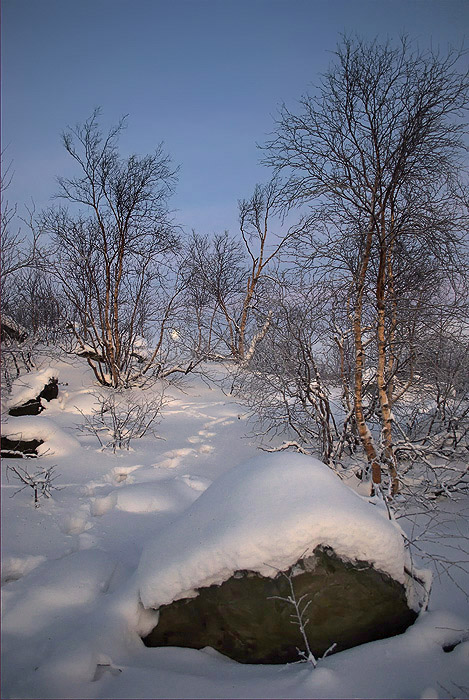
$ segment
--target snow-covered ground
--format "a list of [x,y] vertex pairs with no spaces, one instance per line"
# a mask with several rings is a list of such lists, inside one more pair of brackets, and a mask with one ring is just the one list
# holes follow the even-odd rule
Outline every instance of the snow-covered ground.
[[[12,392],[14,404],[37,395],[47,375],[59,377],[59,395],[38,417],[5,418],[3,433],[43,438],[40,460],[4,460],[2,467],[2,698],[467,698],[469,694],[469,640],[458,644],[449,652],[442,648],[469,636],[469,614],[466,597],[445,577],[435,577],[429,608],[404,635],[371,643],[325,658],[315,670],[308,664],[273,666],[240,664],[210,649],[146,648],[139,636],[154,627],[156,614],[139,606],[136,585],[155,593],[158,574],[157,554],[168,564],[181,558],[185,544],[175,537],[184,513],[200,514],[201,506],[191,506],[212,483],[231,469],[203,499],[214,504],[228,487],[238,499],[240,515],[244,514],[242,483],[249,470],[246,463],[260,454],[248,438],[244,408],[196,375],[190,378],[183,391],[173,387],[155,436],[149,435],[133,442],[131,451],[100,450],[95,436],[77,430],[93,408],[93,379],[85,361],[78,360],[41,368],[40,373],[24,376]],[[39,465],[56,465],[56,490],[35,509],[31,488],[14,495],[21,484],[4,474],[8,463],[34,470]],[[396,542],[386,529],[387,545],[382,550],[371,544],[371,554],[383,569],[394,566],[399,555],[388,552]],[[237,543],[246,535],[241,523],[224,535]],[[256,498],[260,499],[259,484],[267,456],[257,463]],[[235,518],[236,504],[226,498],[227,518]],[[344,496],[347,512],[353,513],[355,495]],[[319,521],[330,523],[324,502],[316,504],[325,510]],[[303,495],[314,502],[314,488]],[[272,456],[272,464],[279,464],[279,455]]]

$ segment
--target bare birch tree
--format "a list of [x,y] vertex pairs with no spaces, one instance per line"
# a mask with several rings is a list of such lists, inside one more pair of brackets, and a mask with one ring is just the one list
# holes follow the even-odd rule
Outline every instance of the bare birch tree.
[[239,200],[239,215],[240,231],[248,259],[248,270],[238,323],[236,325],[236,340],[233,354],[244,364],[252,358],[257,344],[265,335],[269,328],[272,310],[264,309],[261,315],[262,320],[260,328],[256,329],[252,335],[250,345],[246,347],[248,322],[252,313],[252,309],[262,282],[271,264],[276,261],[280,253],[295,233],[294,227],[275,235],[272,231],[273,226],[272,219],[278,214],[281,194],[280,182],[275,178],[266,185],[256,185],[253,194],[249,200]]
[[[461,53],[450,51],[446,57],[415,50],[405,37],[395,48],[390,42],[383,44],[345,38],[337,49],[335,62],[324,76],[315,96],[305,95],[300,101],[300,111],[295,113],[282,106],[274,136],[267,145],[266,162],[289,177],[282,193],[287,206],[306,204],[312,206],[311,225],[316,226],[319,219],[327,235],[315,240],[316,249],[331,266],[349,272],[350,321],[354,343],[354,409],[356,424],[370,467],[374,487],[380,487],[383,467],[390,473],[392,493],[399,488],[393,444],[393,378],[396,370],[396,340],[402,325],[402,297],[397,294],[399,267],[405,257],[418,268],[418,251],[425,251],[447,270],[456,262],[462,241],[452,185],[457,177],[465,151],[463,116],[467,108],[469,75],[458,70]],[[375,371],[381,428],[379,444],[375,442],[366,420],[363,396],[365,369],[371,360]],[[413,284],[412,294],[419,305],[418,284]]]
[[[60,191],[58,196],[70,206],[52,209],[42,214],[40,229],[51,235],[54,245],[54,271],[61,284],[62,290],[73,310],[70,326],[78,344],[100,383],[116,387],[129,384],[161,364],[158,360],[167,336],[168,325],[182,290],[181,280],[176,267],[172,265],[178,245],[178,236],[169,214],[168,201],[175,183],[175,171],[160,144],[152,155],[120,158],[116,145],[125,122],[121,121],[105,135],[99,128],[99,109],[88,120],[63,134],[64,147],[80,169],[75,178],[59,178]],[[142,354],[142,338],[153,336],[151,351]]]
[[[206,235],[193,233],[187,245],[187,264],[189,304],[198,319],[198,343],[211,349],[215,346],[225,345],[228,352],[228,357],[242,365],[247,365],[253,356],[257,345],[268,331],[272,312],[268,307],[268,298],[263,293],[265,282],[281,252],[295,233],[294,227],[285,228],[278,214],[280,189],[278,180],[274,179],[266,185],[256,185],[251,198],[238,201],[239,214],[240,238],[236,238],[228,233],[214,235],[211,239]],[[202,343],[203,335],[207,339]]]
[[236,357],[236,331],[240,302],[243,292],[243,281],[245,277],[245,258],[241,242],[226,232],[210,236],[193,232],[186,245],[186,253],[184,267],[184,274],[187,280],[185,292],[185,301],[190,318],[186,318],[186,328],[192,336],[192,352],[194,356],[210,359],[220,359],[227,356]]
[[[1,201],[0,232],[0,302],[2,318],[1,351],[1,372],[5,386],[9,391],[13,379],[22,373],[30,371],[34,366],[33,351],[38,340],[31,324],[25,323],[25,315],[31,315],[24,302],[25,281],[35,275],[39,256],[39,234],[29,224],[34,212],[28,211],[30,221],[19,218],[16,204],[11,204],[7,199],[9,187],[13,178],[12,163],[3,168],[0,185]],[[23,233],[22,225],[26,225],[31,235]]]

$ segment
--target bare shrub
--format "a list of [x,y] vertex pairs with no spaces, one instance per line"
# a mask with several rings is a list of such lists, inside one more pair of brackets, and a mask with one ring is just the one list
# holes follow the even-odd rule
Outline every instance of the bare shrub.
[[105,391],[98,391],[93,394],[96,399],[96,405],[91,415],[86,415],[81,411],[86,423],[79,427],[81,431],[95,436],[103,449],[111,448],[115,454],[118,449],[129,450],[131,441],[143,437],[148,434],[154,435],[155,422],[164,404],[164,395],[162,390],[159,394],[148,391],[136,391],[121,389]]
[[34,472],[32,473],[25,468],[8,464],[6,470],[7,480],[10,472],[14,478],[23,484],[12,496],[12,497],[29,487],[33,490],[34,496],[34,504],[37,509],[40,506],[39,499],[43,497],[50,498],[52,490],[62,490],[53,484],[57,476],[54,472],[56,465],[48,466],[38,466]]
[[[153,154],[142,157],[134,155],[123,159],[118,153],[118,139],[126,123],[124,118],[106,134],[101,131],[99,123],[99,110],[95,110],[89,119],[62,134],[64,147],[79,169],[73,178],[59,178],[60,191],[58,195],[66,205],[43,212],[36,224],[38,230],[48,234],[52,242],[49,265],[67,305],[68,326],[76,341],[78,352],[85,356],[99,383],[104,386],[120,387],[135,385],[154,372],[161,374],[161,358],[167,358],[168,332],[182,288],[178,267],[179,231],[172,221],[168,205],[176,180],[176,172],[160,144]],[[142,337],[152,349],[147,353],[140,352]]]

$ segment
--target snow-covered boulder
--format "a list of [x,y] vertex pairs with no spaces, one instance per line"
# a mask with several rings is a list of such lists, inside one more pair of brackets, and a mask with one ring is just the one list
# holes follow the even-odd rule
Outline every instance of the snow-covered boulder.
[[[342,648],[403,631],[417,616],[406,601],[405,546],[399,528],[386,518],[386,511],[354,493],[325,465],[308,456],[282,453],[260,456],[228,472],[215,482],[176,520],[144,549],[137,575],[141,601],[145,607],[160,609],[159,624],[146,640],[147,644],[197,647],[212,646],[238,660],[256,662],[293,660],[302,642],[297,626],[290,623],[291,605],[272,596],[289,597],[291,581],[298,600],[303,594],[310,600],[308,633],[313,651],[320,653],[333,643]],[[318,641],[314,643],[315,630],[319,630]]]
[[28,336],[28,331],[22,326],[9,316],[3,313],[0,320],[0,336],[2,342],[6,342],[9,340],[13,340],[21,344],[25,341]]
[[2,440],[2,446],[5,439],[16,444],[16,450],[21,451],[21,443],[36,443],[38,448],[37,453],[38,457],[49,455],[55,458],[67,455],[80,447],[79,443],[74,437],[63,430],[53,421],[40,415],[33,416],[9,417],[7,422],[1,424]]
[[404,586],[374,569],[368,562],[346,562],[335,555],[332,549],[317,546],[312,555],[298,561],[285,572],[273,572],[269,578],[251,571],[239,571],[222,584],[199,589],[197,598],[181,599],[159,609],[158,625],[143,639],[147,646],[181,646],[197,648],[212,647],[238,661],[246,663],[285,663],[299,660],[299,650],[306,652],[306,643],[299,630],[299,617],[295,610],[295,602],[303,615],[309,647],[317,659],[332,647],[337,651],[404,632],[418,614],[408,607]]
[[58,397],[58,372],[56,368],[49,367],[44,369],[32,372],[19,378],[14,382],[11,394],[8,401],[9,409],[8,413],[12,416],[33,415],[37,415],[45,409],[42,400],[49,402]]

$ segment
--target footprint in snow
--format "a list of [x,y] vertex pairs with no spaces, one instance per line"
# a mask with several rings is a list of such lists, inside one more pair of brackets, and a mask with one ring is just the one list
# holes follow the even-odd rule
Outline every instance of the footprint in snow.
[[203,425],[203,429],[208,429],[212,428],[216,425],[222,425],[220,426],[230,425],[234,423],[236,421],[233,419],[228,419],[224,417],[220,417],[220,418],[213,419],[213,420]]
[[28,574],[41,564],[46,561],[46,557],[42,555],[27,555],[25,556],[5,556],[2,562],[2,568],[1,579],[2,585],[9,582],[16,581]]
[[195,475],[186,474],[176,478],[183,482],[189,486],[194,490],[201,493],[207,489],[211,485],[212,481],[203,477]]
[[208,444],[204,444],[199,447],[199,452],[204,454],[208,454],[214,451],[214,447]]
[[192,448],[181,448],[165,452],[162,456],[162,460],[152,466],[167,468],[175,468],[179,466],[181,462],[185,461],[189,457],[197,457],[197,451]]
[[188,442],[192,444],[196,444],[202,442],[202,437],[199,437],[197,434],[196,436],[192,436],[188,438],[187,439]]
[[80,534],[94,526],[89,521],[87,515],[79,513],[67,516],[61,523],[59,527],[62,532],[67,535],[73,535]]
[[102,516],[111,510],[116,505],[117,501],[117,496],[116,492],[112,492],[107,496],[94,498],[91,502],[90,511],[92,516]]
[[102,489],[109,489],[109,477],[104,477],[104,481],[91,481],[86,484],[82,486],[80,492],[82,496],[94,496],[97,490]]
[[130,475],[135,471],[142,468],[143,465],[135,465],[128,467],[121,466],[115,467],[106,475],[105,480],[113,484],[119,484],[125,481],[128,483],[132,483],[134,478]]

